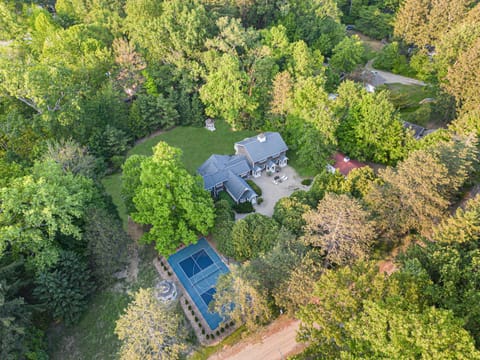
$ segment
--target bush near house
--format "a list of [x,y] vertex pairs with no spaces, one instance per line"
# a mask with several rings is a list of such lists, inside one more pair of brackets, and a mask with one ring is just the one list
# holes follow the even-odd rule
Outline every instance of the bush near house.
[[261,189],[253,180],[249,179],[250,180],[246,180],[246,181],[251,188],[256,192],[258,196],[262,196],[262,191]]

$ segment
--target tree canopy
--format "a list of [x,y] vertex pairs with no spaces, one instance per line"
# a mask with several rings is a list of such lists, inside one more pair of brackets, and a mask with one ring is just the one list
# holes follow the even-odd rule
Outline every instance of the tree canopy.
[[196,242],[200,234],[207,234],[214,223],[214,208],[210,194],[203,189],[203,185],[199,177],[195,177],[189,174],[181,162],[181,150],[170,146],[164,142],[160,142],[153,148],[153,155],[141,161],[138,185],[134,191],[133,202],[136,210],[131,214],[133,220],[142,224],[151,225],[149,231],[143,235],[143,241],[149,243],[154,242],[157,250],[164,255],[172,254],[180,244],[188,245]]

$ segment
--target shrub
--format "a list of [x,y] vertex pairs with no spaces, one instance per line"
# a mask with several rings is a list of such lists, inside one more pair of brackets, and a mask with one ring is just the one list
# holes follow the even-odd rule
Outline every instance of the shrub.
[[259,214],[249,214],[249,215],[235,223],[232,230],[232,244],[234,251],[234,257],[238,260],[246,260],[254,257],[271,249],[275,243],[277,239],[279,227],[276,221],[266,216]]
[[94,285],[91,274],[84,260],[75,253],[71,251],[63,251],[56,265],[41,272],[37,277],[35,281],[36,288],[34,290],[34,294],[37,299],[45,304],[55,320],[62,320],[67,324],[72,324],[77,322],[83,312],[87,308],[88,298],[94,289]]
[[210,335],[208,333],[206,336],[207,341],[209,338],[210,340]]
[[188,305],[188,310],[192,310],[191,305]]
[[226,325],[225,325],[226,330],[227,329],[231,326],[227,323]]
[[115,155],[110,158],[110,161],[113,172],[120,170],[125,160],[125,156],[121,155]]
[[211,334],[211,339],[214,339],[215,338],[214,334]]
[[[189,301],[185,298],[184,300],[185,304],[189,304]],[[189,307],[190,307],[190,306],[189,305]]]
[[199,320],[197,316],[195,316],[195,322],[199,322]]
[[301,184],[307,186],[311,185],[312,181],[312,179],[308,178],[307,179],[303,179],[301,182]]
[[230,324],[230,326],[234,326],[234,321],[231,321]]
[[220,333],[217,329],[216,334],[218,337],[220,334]]
[[230,206],[232,209],[235,205],[235,202],[226,191],[222,191],[218,194],[217,201],[225,200]]
[[225,329],[222,327],[220,330],[221,333],[224,333]]
[[259,206],[262,202],[263,204],[263,200],[264,201],[262,197],[258,197],[257,199],[257,203]]
[[196,315],[195,314],[193,310],[191,312],[192,316]]
[[172,273],[169,271],[167,272],[168,276],[172,276]]
[[236,204],[232,207],[237,213],[251,213],[255,211],[252,204],[251,203],[247,201],[247,202]]
[[[203,330],[201,332],[203,336],[205,333],[205,329],[201,329]],[[208,336],[208,335],[207,334],[207,336]]]
[[250,179],[246,181],[250,186],[257,194],[259,196],[263,195],[262,194],[262,192],[261,188],[252,180]]

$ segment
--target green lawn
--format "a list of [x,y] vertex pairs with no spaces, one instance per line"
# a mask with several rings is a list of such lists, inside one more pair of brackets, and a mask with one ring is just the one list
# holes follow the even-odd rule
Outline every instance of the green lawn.
[[399,111],[400,115],[403,120],[415,123],[419,125],[426,126],[432,120],[430,116],[430,106],[436,104],[419,104],[420,101],[426,98],[435,98],[435,91],[429,86],[407,85],[395,83],[393,84],[386,84],[378,88],[379,90],[384,89],[388,89],[390,92],[390,99],[394,105]]
[[[191,174],[195,174],[197,168],[212,154],[234,154],[234,143],[256,134],[254,131],[232,131],[224,121],[216,121],[216,131],[211,132],[202,127],[178,127],[150,139],[134,147],[128,152],[127,157],[136,154],[148,156],[152,154],[152,149],[159,141],[164,141],[171,145],[182,149],[183,153],[183,161],[187,169]],[[121,174],[116,173],[105,177],[102,182],[107,192],[111,196],[114,203],[117,207],[119,215],[123,223],[125,229],[127,225],[127,212],[121,196]]]
[[135,154],[148,155],[152,155],[152,147],[161,141],[165,141],[170,145],[183,149],[183,160],[186,167],[190,173],[194,174],[199,166],[213,154],[234,154],[234,143],[256,134],[254,131],[232,131],[225,122],[216,120],[216,131],[211,132],[202,127],[177,127],[172,130],[159,135],[144,142],[134,147],[128,152],[128,156]]
[[106,192],[112,197],[112,200],[116,207],[119,215],[122,220],[123,226],[126,231],[128,222],[128,217],[127,211],[125,205],[121,196],[121,175],[122,174],[118,173],[107,176],[102,179],[102,183],[105,188]]

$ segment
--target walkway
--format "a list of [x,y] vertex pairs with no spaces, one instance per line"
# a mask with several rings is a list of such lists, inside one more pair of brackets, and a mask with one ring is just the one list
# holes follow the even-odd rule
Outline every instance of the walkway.
[[304,345],[296,342],[296,333],[299,327],[300,321],[284,317],[277,320],[259,333],[253,334],[231,347],[229,347],[220,352],[208,358],[212,360],[254,360],[258,359],[265,360],[282,360],[303,350]]

